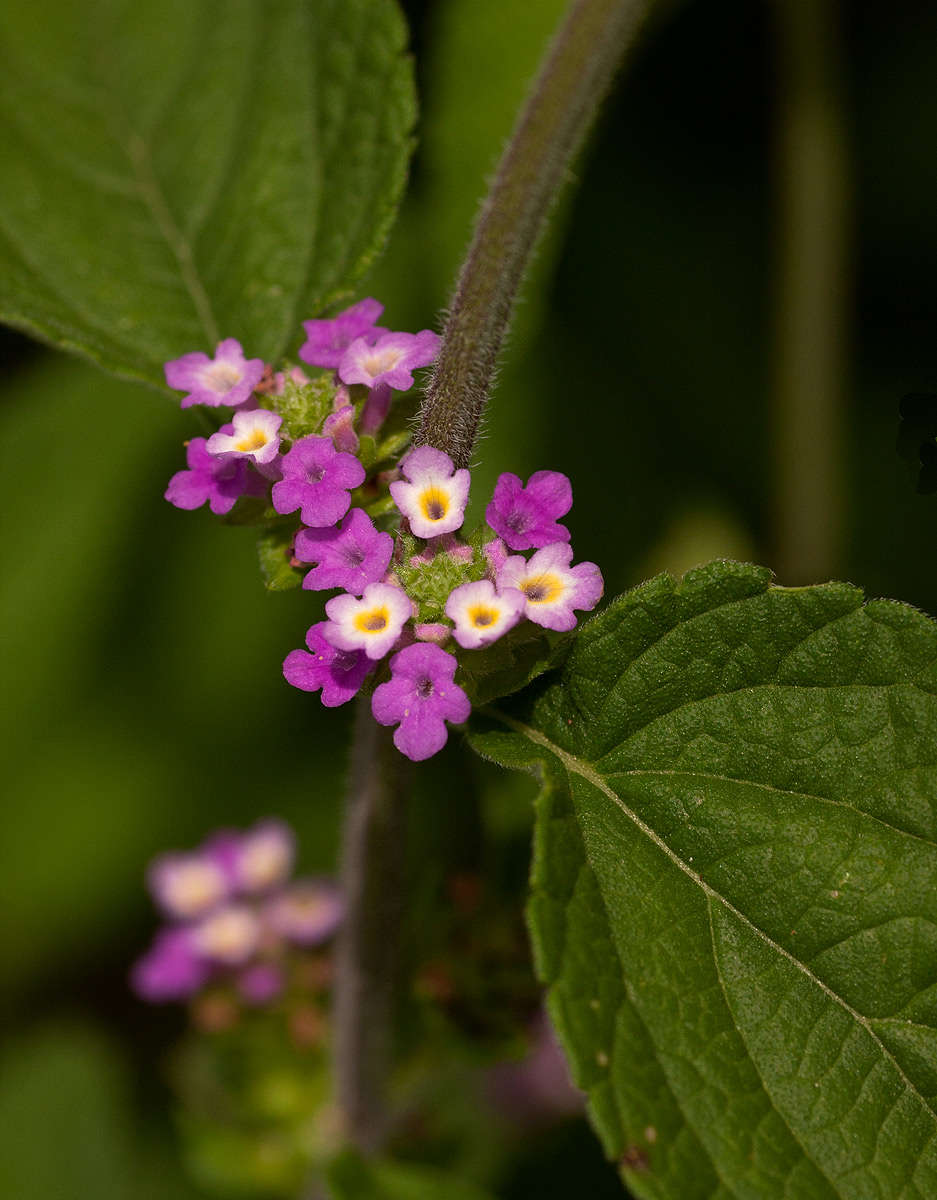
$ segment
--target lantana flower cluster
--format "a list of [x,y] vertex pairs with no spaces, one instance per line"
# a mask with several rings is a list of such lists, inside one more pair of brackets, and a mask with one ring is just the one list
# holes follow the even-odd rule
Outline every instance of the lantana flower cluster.
[[148,871],[148,888],[165,921],[147,952],[134,964],[130,983],[141,998],[153,1002],[187,1001],[222,989],[245,1007],[262,1007],[277,1001],[290,986],[312,949],[330,941],[344,913],[338,889],[330,880],[313,878],[291,879],[295,854],[293,832],[284,823],[270,818],[243,832],[224,829],[193,851],[166,854],[154,860]]
[[431,757],[447,743],[448,725],[462,724],[470,714],[476,677],[492,670],[491,648],[508,634],[515,644],[537,633],[560,635],[576,627],[576,613],[594,609],[604,591],[601,573],[593,562],[574,564],[569,531],[561,522],[572,506],[571,482],[559,472],[542,469],[525,482],[512,473],[501,474],[485,511],[485,523],[468,538],[462,534],[471,476],[439,448],[418,445],[397,458],[408,442],[405,433],[377,438],[390,413],[393,393],[413,387],[413,371],[434,361],[440,339],[431,331],[396,334],[376,325],[383,306],[369,297],[329,320],[305,321],[306,340],[298,352],[305,365],[334,373],[312,380],[300,367],[279,373],[259,359],[246,360],[239,343],[230,338],[218,345],[214,358],[195,352],[166,365],[167,383],[187,393],[182,403],[234,408],[232,420],[209,438],[194,438],[188,445],[188,469],[173,476],[165,497],[181,508],[195,508],[207,502],[214,513],[228,514],[242,496],[267,503],[270,523],[298,512],[300,525],[282,542],[291,568],[307,568],[301,586],[315,591],[340,591],[325,603],[325,618],[308,628],[305,650],[291,651],[282,666],[286,680],[303,691],[318,692],[325,707],[338,706],[367,690],[376,721],[395,728],[394,745],[414,762]]

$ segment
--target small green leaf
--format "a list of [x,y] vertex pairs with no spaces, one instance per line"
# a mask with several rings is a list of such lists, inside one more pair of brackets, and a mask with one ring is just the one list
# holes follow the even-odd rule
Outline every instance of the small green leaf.
[[474,739],[481,753],[541,776],[530,919],[539,973],[549,985],[549,1007],[603,1143],[636,1196],[661,1198],[927,1198],[937,1191],[937,624],[910,608],[890,601],[869,601],[846,583],[791,589],[771,587],[767,570],[718,562],[675,581],[662,576],[620,598],[582,629],[564,668],[503,716],[510,733],[492,729]]
[[300,587],[305,571],[291,565],[293,540],[296,530],[293,526],[274,529],[260,536],[258,540],[258,555],[262,577],[268,590],[273,591],[291,590]]
[[0,45],[0,152],[5,182],[0,194],[0,319],[91,359],[115,373],[163,385],[162,363],[191,350],[211,351],[222,336],[240,338],[248,355],[274,361],[302,343],[301,319],[322,314],[347,294],[382,247],[405,181],[415,110],[411,63],[405,54],[406,28],[394,0],[167,0],[159,5],[100,0],[91,11],[66,0],[34,0],[6,12]]
[[411,1163],[368,1161],[351,1151],[346,1151],[331,1163],[328,1174],[330,1200],[443,1200],[492,1200],[489,1194],[472,1183],[437,1168]]

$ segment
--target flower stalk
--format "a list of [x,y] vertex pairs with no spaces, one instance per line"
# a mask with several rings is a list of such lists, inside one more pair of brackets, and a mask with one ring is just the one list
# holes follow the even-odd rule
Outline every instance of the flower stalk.
[[573,0],[548,52],[519,117],[483,207],[450,304],[441,347],[421,410],[415,444],[432,446],[449,454],[458,468],[468,467],[519,289],[547,217],[567,175],[569,163],[581,145],[648,8],[650,0]]

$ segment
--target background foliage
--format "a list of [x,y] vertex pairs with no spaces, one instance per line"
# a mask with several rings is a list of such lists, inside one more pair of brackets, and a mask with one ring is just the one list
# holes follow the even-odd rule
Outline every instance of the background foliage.
[[[308,868],[332,868],[342,765],[331,752],[348,719],[286,689],[278,665],[309,623],[309,596],[263,593],[250,533],[171,510],[160,497],[195,421],[162,396],[4,335],[5,569],[0,589],[7,702],[2,731],[7,802],[0,854],[4,1044],[0,1073],[0,1121],[0,1191],[29,1198],[199,1195],[171,1168],[164,1058],[181,1025],[177,1014],[143,1010],[126,992],[126,969],[154,925],[140,884],[145,860],[166,846],[187,845],[220,823],[245,824],[262,809],[294,821]],[[665,567],[677,571],[720,554],[772,562],[770,441],[773,77],[770,10],[735,0],[710,5],[694,0],[662,12],[642,42],[538,261],[479,453],[478,498],[501,470],[564,469],[575,481],[572,523],[578,555],[601,562],[612,594]],[[934,325],[937,15],[920,0],[904,0],[886,13],[861,0],[845,19],[855,245],[848,420],[842,452],[848,468],[849,529],[837,575],[937,614],[933,497],[920,496],[894,449],[898,400],[905,392],[937,390]],[[386,256],[367,282],[396,327],[421,327],[442,305],[485,180],[560,4],[509,0],[410,3],[423,115],[411,187]],[[523,880],[532,787],[477,763],[457,745],[428,771],[413,817],[417,839],[445,842],[453,777],[479,781],[502,859]],[[564,1195],[594,1165],[595,1145],[574,1131],[544,1155],[542,1146],[506,1166],[498,1195]],[[620,1194],[615,1176],[598,1171],[593,1194]],[[64,1167],[52,1179],[41,1172],[54,1146]]]

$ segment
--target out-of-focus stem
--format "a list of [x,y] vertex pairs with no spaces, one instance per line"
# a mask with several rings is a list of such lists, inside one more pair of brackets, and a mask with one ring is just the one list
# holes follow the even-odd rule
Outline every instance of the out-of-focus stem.
[[357,707],[343,838],[341,873],[346,912],[337,947],[334,1000],[336,1093],[349,1141],[365,1153],[379,1149],[387,1130],[387,1083],[391,1063],[393,1015],[398,968],[403,897],[405,803],[408,761],[394,749],[389,730],[376,724],[371,715],[369,700],[361,699]]
[[610,86],[612,78],[649,5],[649,0],[574,0],[553,41],[515,127],[482,210],[450,304],[442,345],[422,407],[416,442],[445,450],[459,467],[468,466],[519,287],[552,204],[564,181],[570,160],[583,141]]
[[846,369],[847,283],[849,236],[847,168],[840,61],[835,0],[776,0],[779,81],[778,146],[779,244],[775,394],[773,440],[774,448],[775,566],[781,583],[793,585],[818,581],[836,573],[840,562],[844,522],[843,405]]

